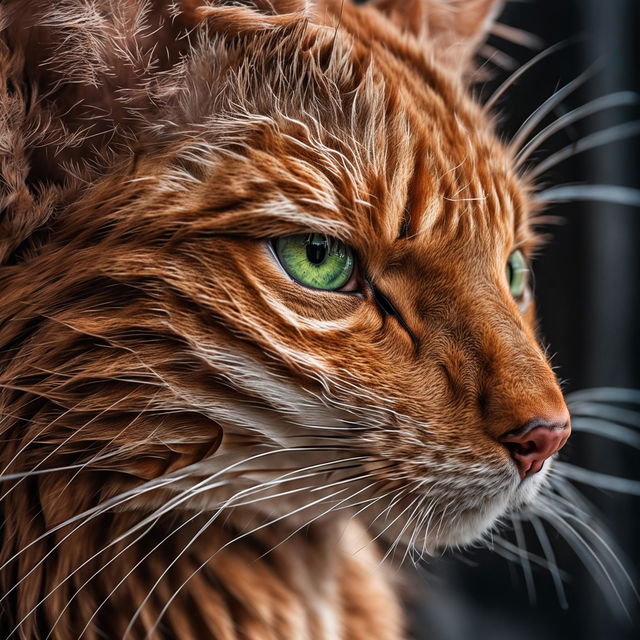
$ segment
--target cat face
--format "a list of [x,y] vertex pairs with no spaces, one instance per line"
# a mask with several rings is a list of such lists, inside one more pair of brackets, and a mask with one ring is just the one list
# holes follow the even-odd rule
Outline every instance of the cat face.
[[[168,485],[131,503],[149,505],[178,497],[177,507],[200,505],[215,512],[223,504],[304,524],[314,518],[355,511],[380,534],[431,549],[474,541],[508,511],[536,498],[550,463],[536,473],[522,462],[529,439],[507,448],[503,437],[538,423],[547,431],[563,429],[554,451],[566,441],[568,416],[559,387],[536,337],[531,287],[526,270],[537,240],[530,226],[532,187],[517,173],[511,150],[495,137],[489,116],[469,98],[465,79],[471,54],[496,9],[495,2],[461,2],[459,15],[450,15],[437,3],[415,2],[403,13],[390,1],[362,7],[327,2],[310,9],[305,22],[298,6],[186,7],[185,20],[195,31],[183,60],[119,90],[125,132],[97,133],[102,145],[115,150],[108,169],[71,193],[50,234],[15,266],[6,309],[21,300],[38,323],[27,327],[16,319],[6,341],[19,340],[24,354],[5,369],[35,397],[50,399],[46,436],[32,439],[33,458],[64,453],[76,464],[140,482],[168,478]],[[336,266],[326,283],[318,270],[330,253]],[[77,86],[65,96],[63,87],[55,97],[60,105],[77,98]],[[71,128],[87,121],[87,112],[69,115]],[[37,352],[28,348],[30,339],[51,346]],[[26,401],[12,401],[27,414]]]

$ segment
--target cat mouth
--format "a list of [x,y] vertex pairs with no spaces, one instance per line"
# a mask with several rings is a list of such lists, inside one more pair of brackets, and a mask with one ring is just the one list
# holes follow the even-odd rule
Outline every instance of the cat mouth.
[[491,534],[509,518],[510,514],[516,514],[534,504],[545,484],[552,465],[552,460],[547,460],[542,468],[534,475],[521,479],[514,469],[506,479],[501,490],[487,494],[483,497],[476,496],[473,488],[468,492],[461,492],[457,499],[441,500],[442,504],[431,510],[427,507],[422,511],[409,501],[396,507],[397,514],[392,513],[374,524],[375,535],[387,545],[391,555],[399,555],[404,558],[408,556],[413,558],[441,554],[448,549],[470,546],[488,540]]
[[548,459],[543,464],[539,470],[533,475],[520,480],[514,499],[514,510],[526,507],[535,501],[546,482],[553,465],[553,459]]
[[518,478],[517,484],[511,490],[507,490],[503,499],[495,498],[486,505],[476,508],[463,511],[459,518],[459,525],[451,528],[449,532],[449,539],[445,540],[443,546],[465,546],[482,541],[489,534],[501,525],[502,521],[511,514],[516,514],[526,509],[536,502],[545,484],[552,465],[552,460],[548,459],[536,474],[522,479]]

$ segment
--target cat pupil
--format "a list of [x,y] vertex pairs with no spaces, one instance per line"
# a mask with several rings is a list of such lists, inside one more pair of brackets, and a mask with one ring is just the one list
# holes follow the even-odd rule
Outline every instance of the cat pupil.
[[327,252],[327,244],[325,240],[319,240],[312,238],[307,242],[306,249],[306,254],[309,262],[315,265],[319,265],[325,260]]

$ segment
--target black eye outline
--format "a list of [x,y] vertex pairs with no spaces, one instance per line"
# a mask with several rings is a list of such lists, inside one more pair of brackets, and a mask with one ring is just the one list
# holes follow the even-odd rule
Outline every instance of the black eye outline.
[[[419,349],[419,342],[416,336],[388,296],[384,293],[367,277],[363,273],[357,252],[348,245],[344,244],[352,253],[354,260],[353,273],[343,287],[336,289],[323,289],[311,286],[300,281],[291,274],[282,261],[279,255],[277,244],[280,239],[303,234],[290,234],[286,236],[280,236],[269,240],[268,244],[274,258],[284,272],[292,281],[308,290],[317,292],[355,296],[365,298],[368,291],[371,300],[377,308],[383,319],[390,317],[394,318],[411,339],[415,350]],[[321,233],[329,239],[338,240],[336,239]],[[306,232],[311,235],[316,232]]]
[[388,316],[395,318],[400,326],[410,337],[416,351],[419,346],[419,342],[416,336],[409,326],[404,318],[387,296],[369,280],[365,278],[365,282],[379,311],[384,318]]
[[[362,295],[364,290],[362,284],[360,264],[357,252],[353,248],[342,241],[334,237],[327,234],[310,231],[307,232],[290,234],[273,238],[269,240],[269,245],[272,253],[275,259],[287,276],[297,284],[307,289],[318,292],[346,294],[351,295]],[[338,243],[346,248],[351,256],[353,264],[351,273],[347,281],[340,287],[333,289],[316,287],[302,280],[295,275],[287,265],[280,252],[279,242],[284,239],[303,235],[307,236],[305,243],[311,242],[312,236],[324,236],[328,245],[328,249],[330,252],[332,243]]]

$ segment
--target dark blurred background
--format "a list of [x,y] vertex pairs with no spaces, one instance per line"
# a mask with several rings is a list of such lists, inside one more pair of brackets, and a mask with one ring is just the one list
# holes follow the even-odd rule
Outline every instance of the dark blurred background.
[[[567,392],[598,386],[640,387],[640,248],[640,208],[585,201],[550,206],[548,212],[561,218],[560,223],[545,229],[553,236],[534,266],[541,330]],[[562,538],[549,531],[559,566],[568,576],[566,584],[568,607],[563,610],[548,571],[534,567],[535,602],[528,593],[520,563],[507,561],[488,551],[476,551],[430,560],[422,565],[420,586],[415,585],[414,637],[420,640],[519,640],[538,639],[623,640],[640,637],[640,609],[636,604],[632,621],[621,619],[621,611],[611,611],[599,588],[606,582],[604,576],[592,577]],[[623,90],[640,91],[639,50],[640,0],[523,0],[509,2],[499,21],[537,35],[545,46],[567,40],[572,42],[525,73],[500,102],[502,132],[508,138],[537,106],[559,88],[596,63],[593,77],[546,118],[538,130],[566,112],[602,95]],[[640,137],[631,138],[576,155],[542,177],[542,187],[565,184],[611,184],[639,188]],[[601,517],[627,555],[623,561],[629,570],[640,567],[640,498],[577,486],[598,507]],[[640,452],[596,436],[576,434],[565,448],[563,458],[579,466],[629,478],[640,477]],[[576,123],[546,142],[533,159],[539,159],[595,131],[640,118],[638,105],[607,110]],[[488,42],[521,64],[538,53],[492,36]],[[479,85],[476,90],[486,98],[509,74],[488,61],[486,68],[496,71],[496,79]],[[531,531],[527,532],[527,545],[541,553]]]

